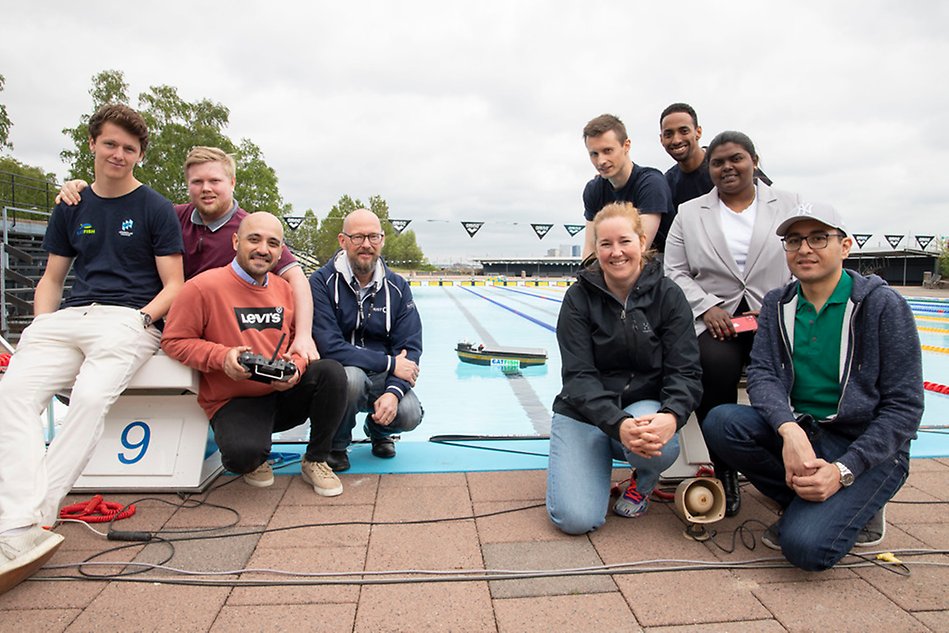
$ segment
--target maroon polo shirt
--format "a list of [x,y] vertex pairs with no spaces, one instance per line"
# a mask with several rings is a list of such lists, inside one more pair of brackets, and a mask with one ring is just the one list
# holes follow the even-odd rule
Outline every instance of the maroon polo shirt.
[[[240,222],[248,213],[237,206],[236,201],[231,211],[209,225],[205,225],[193,204],[174,205],[181,226],[184,245],[184,274],[186,280],[206,270],[227,265],[233,260],[235,253],[231,237],[237,232]],[[285,245],[281,257],[272,269],[274,273],[281,275],[294,266],[300,264]]]

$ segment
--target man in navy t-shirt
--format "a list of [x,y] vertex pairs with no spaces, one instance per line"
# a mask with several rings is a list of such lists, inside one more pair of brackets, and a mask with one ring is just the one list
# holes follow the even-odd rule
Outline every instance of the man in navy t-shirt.
[[590,159],[599,174],[588,182],[583,193],[586,223],[583,258],[595,252],[592,222],[597,213],[606,205],[613,202],[631,202],[640,212],[647,241],[646,247],[652,247],[661,252],[675,213],[668,186],[661,172],[653,168],[634,164],[629,156],[630,142],[624,125],[620,119],[610,114],[603,114],[591,120],[584,128],[583,137]]
[[714,187],[709,174],[705,150],[699,143],[703,129],[698,125],[697,116],[694,109],[686,103],[674,103],[664,109],[660,117],[660,141],[664,149],[677,163],[664,173],[671,192],[675,210],[683,203],[708,193]]
[[[140,366],[158,349],[161,334],[154,323],[163,318],[183,283],[181,230],[170,202],[135,179],[132,169],[143,158],[148,140],[147,125],[138,113],[124,105],[107,105],[99,109],[89,121],[89,146],[94,155],[95,179],[76,206],[56,205],[49,222],[42,246],[49,252],[46,269],[34,292],[34,322],[24,331],[0,387],[0,594],[39,569],[61,544],[64,537],[48,530],[58,518],[58,507],[86,465],[103,430],[105,416]],[[71,389],[69,410],[60,429],[47,450],[39,417],[55,393]],[[76,281],[63,301],[64,281],[72,265]]]

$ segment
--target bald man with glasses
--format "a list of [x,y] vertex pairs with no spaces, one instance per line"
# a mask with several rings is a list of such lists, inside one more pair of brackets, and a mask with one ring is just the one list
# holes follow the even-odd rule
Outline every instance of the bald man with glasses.
[[339,361],[346,369],[348,385],[348,407],[333,442],[328,463],[337,472],[348,470],[350,463],[347,451],[358,412],[367,412],[363,429],[371,441],[373,456],[390,459],[396,455],[394,436],[415,429],[421,421],[424,412],[413,389],[419,376],[419,361],[422,351],[422,325],[409,286],[404,278],[390,270],[381,259],[385,238],[379,218],[368,209],[357,209],[345,218],[338,239],[340,250],[328,263],[310,277],[314,306],[313,335],[321,357]]
[[778,227],[789,269],[797,280],[764,296],[747,376],[748,394],[752,406],[722,405],[711,410],[702,429],[709,448],[783,508],[781,518],[766,530],[761,540],[768,547],[781,550],[790,563],[809,571],[826,570],[835,564],[855,546],[874,546],[884,540],[886,505],[908,477],[910,441],[915,438],[923,410],[921,351],[914,317],[905,299],[875,275],[865,276],[842,268],[853,244],[835,208],[818,203],[802,205]]

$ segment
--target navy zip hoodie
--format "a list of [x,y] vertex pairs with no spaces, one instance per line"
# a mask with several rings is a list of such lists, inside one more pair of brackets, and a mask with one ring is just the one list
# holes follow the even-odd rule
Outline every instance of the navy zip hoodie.
[[[874,274],[867,277],[845,270],[854,279],[841,333],[841,357],[827,362],[838,361],[842,388],[837,414],[822,422],[834,432],[853,441],[839,460],[857,476],[900,452],[907,453],[921,421],[924,400],[920,344],[913,314],[905,299]],[[790,396],[794,378],[792,357],[794,317],[797,305],[799,282],[795,281],[785,287],[771,291],[764,298],[748,371],[748,392],[752,405],[775,430],[782,424],[797,419]]]

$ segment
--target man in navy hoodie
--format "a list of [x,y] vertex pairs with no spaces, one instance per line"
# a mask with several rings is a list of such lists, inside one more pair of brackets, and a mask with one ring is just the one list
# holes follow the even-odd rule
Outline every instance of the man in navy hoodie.
[[702,429],[709,447],[784,509],[781,518],[764,532],[764,545],[781,551],[792,564],[814,572],[831,568],[855,546],[871,546],[882,542],[885,529],[884,505],[896,494],[908,475],[909,442],[915,438],[923,410],[921,351],[914,317],[906,301],[877,276],[866,277],[842,268],[852,243],[835,208],[817,203],[804,205],[776,229],[784,244],[789,268],[797,280],[766,295],[760,314],[748,375],[748,393],[752,406],[724,405],[711,410]]
[[364,429],[372,444],[372,455],[383,458],[395,457],[396,452],[392,436],[415,429],[422,420],[423,410],[413,389],[419,374],[419,361],[422,351],[422,335],[421,322],[408,284],[404,278],[388,269],[380,257],[385,242],[379,218],[368,209],[357,209],[345,218],[338,239],[341,250],[323,267],[310,277],[314,306],[313,335],[321,357],[339,361],[345,367],[348,381],[348,407],[334,439],[328,463],[337,473],[351,467],[346,450],[351,441],[358,411],[368,411]]

